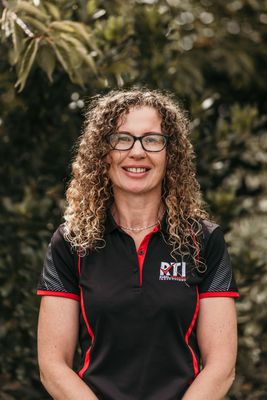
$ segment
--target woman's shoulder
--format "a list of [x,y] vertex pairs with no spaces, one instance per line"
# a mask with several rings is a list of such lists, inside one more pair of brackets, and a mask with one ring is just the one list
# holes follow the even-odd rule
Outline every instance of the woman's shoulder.
[[220,225],[214,221],[213,220],[205,219],[201,219],[200,221],[201,227],[201,231],[200,235],[204,245],[205,246],[212,237],[213,239],[213,240],[217,238],[223,238],[223,232]]
[[54,248],[61,249],[71,253],[73,253],[72,248],[69,241],[67,240],[66,233],[66,228],[65,223],[61,223],[54,231],[52,235],[51,242],[51,246]]
[[220,225],[213,221],[208,219],[201,219],[200,222],[202,229],[205,233],[207,233],[211,234],[215,229],[220,228]]
[[52,236],[52,241],[58,243],[63,242],[67,242],[66,238],[65,237],[65,223],[61,223],[61,224],[57,226],[55,230],[53,231]]

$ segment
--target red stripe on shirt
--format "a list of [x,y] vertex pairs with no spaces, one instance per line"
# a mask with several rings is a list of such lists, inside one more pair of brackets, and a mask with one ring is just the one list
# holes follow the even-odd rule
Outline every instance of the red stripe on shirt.
[[[89,324],[86,314],[84,304],[84,299],[82,289],[80,285],[81,310],[82,314],[82,315],[87,328],[88,333],[91,338],[91,343],[86,353],[83,366],[78,373],[78,376],[79,374],[80,378],[83,378],[84,372],[88,369],[90,362],[90,354],[92,346],[94,339],[94,335],[92,330]],[[78,256],[78,268],[79,274],[80,276],[81,268],[81,258],[82,257]]]
[[239,297],[239,293],[238,292],[234,292],[228,291],[230,292],[206,292],[200,293],[200,299],[204,298],[215,297],[228,297],[237,298]]
[[158,231],[159,227],[159,225],[157,225],[152,231],[145,236],[140,245],[137,251],[138,262],[139,266],[139,272],[140,286],[142,286],[143,268],[144,261],[146,254],[149,242],[150,239],[153,234],[154,233]]
[[41,290],[37,290],[37,295],[44,296],[54,296],[68,298],[73,299],[79,301],[80,301],[80,296],[72,293],[62,292],[51,291]]
[[189,344],[189,338],[193,329],[195,325],[199,310],[199,304],[200,306],[199,297],[197,286],[196,288],[196,294],[197,298],[195,311],[191,322],[189,327],[186,333],[185,337],[185,341],[191,353],[192,357],[193,366],[195,378],[197,376],[199,371],[199,367],[197,359],[195,354],[193,350]]
[[196,236],[193,230],[191,229],[190,228],[191,233],[195,248],[196,252],[196,260],[198,264],[200,261],[200,255],[199,246],[197,241]]

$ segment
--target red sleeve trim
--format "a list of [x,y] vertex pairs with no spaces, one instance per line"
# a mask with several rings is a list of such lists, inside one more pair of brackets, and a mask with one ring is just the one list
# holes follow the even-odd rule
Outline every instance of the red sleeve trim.
[[80,301],[80,296],[72,293],[59,292],[51,291],[41,290],[37,290],[37,295],[44,296],[52,296],[63,297],[73,299],[79,301]]
[[201,300],[203,298],[216,297],[228,297],[237,298],[239,297],[239,293],[237,292],[204,292],[199,294]]

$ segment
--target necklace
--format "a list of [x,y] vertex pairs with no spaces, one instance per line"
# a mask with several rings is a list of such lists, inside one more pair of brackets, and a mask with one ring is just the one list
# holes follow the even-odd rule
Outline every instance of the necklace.
[[140,232],[147,229],[151,228],[155,226],[159,223],[159,219],[156,223],[140,228],[124,227],[126,226],[120,225],[119,225],[122,229],[136,232]]

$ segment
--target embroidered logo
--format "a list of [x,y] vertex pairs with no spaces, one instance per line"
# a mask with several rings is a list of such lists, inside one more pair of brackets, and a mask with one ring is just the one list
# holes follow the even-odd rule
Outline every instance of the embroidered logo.
[[185,262],[171,263],[165,262],[161,262],[159,280],[167,280],[182,281],[186,281],[186,264]]

